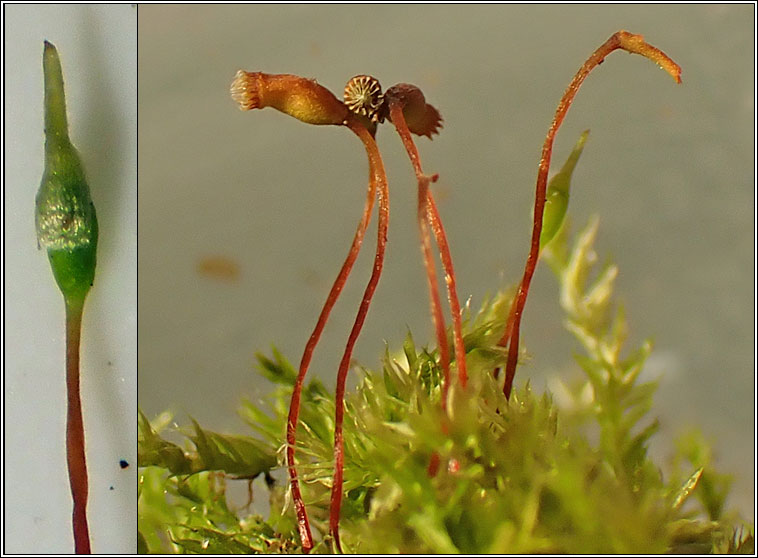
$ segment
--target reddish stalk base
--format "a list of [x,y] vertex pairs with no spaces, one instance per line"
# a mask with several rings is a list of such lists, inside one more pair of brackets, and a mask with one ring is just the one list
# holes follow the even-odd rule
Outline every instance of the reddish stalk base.
[[386,177],[380,155],[374,139],[362,124],[351,118],[347,124],[363,141],[376,172],[372,175],[378,182],[379,207],[377,241],[373,270],[366,288],[338,370],[335,398],[335,433],[334,450],[335,468],[332,486],[330,506],[329,530],[334,539],[337,550],[342,552],[339,534],[339,522],[343,488],[344,458],[344,443],[343,434],[345,385],[353,350],[363,325],[382,271],[387,238],[389,215],[389,194]]
[[[369,187],[362,217],[355,234],[348,254],[326,300],[316,325],[305,347],[291,398],[287,426],[287,463],[293,499],[303,551],[307,554],[314,546],[309,520],[300,488],[295,461],[296,435],[303,385],[314,351],[333,308],[336,303],[351,272],[360,250],[370,219],[378,187],[380,191],[380,235],[383,228],[385,241],[388,216],[388,203],[382,201],[382,196],[386,199],[387,193],[386,176],[378,149],[370,133],[356,119],[349,117],[346,124],[363,142],[368,156],[370,171]],[[370,294],[368,287],[346,349],[347,361],[349,366],[349,356],[359,333],[381,270],[381,264],[377,272],[376,265],[371,280],[376,275]],[[338,377],[336,401],[337,413],[335,428],[335,462],[342,463],[342,445],[337,443],[337,437],[341,438],[343,405],[344,395],[344,377],[340,394],[340,381]],[[381,257],[377,246],[377,258],[383,260],[384,249],[382,244]],[[339,501],[335,512],[339,518]]]
[[66,374],[68,403],[67,414],[67,434],[66,439],[68,471],[73,502],[72,520],[76,554],[91,554],[89,534],[86,510],[88,495],[88,480],[86,464],[84,432],[80,393],[79,355],[83,301],[66,304]]
[[298,527],[304,552],[309,552],[313,546],[313,540],[308,519],[300,489],[295,464],[296,434],[303,385],[312,357],[313,352],[318,342],[332,310],[348,278],[359,253],[366,230],[369,224],[376,194],[376,178],[372,173],[362,217],[355,234],[347,257],[329,293],[315,327],[305,347],[291,399],[287,425],[287,462],[296,514],[298,521]]
[[418,186],[418,219],[428,286],[430,293],[430,305],[439,347],[444,379],[442,406],[446,408],[448,391],[450,383],[449,362],[449,351],[445,327],[437,285],[436,272],[431,251],[429,228],[431,224],[445,273],[445,280],[453,324],[454,349],[459,381],[462,387],[466,387],[468,378],[462,332],[461,315],[453,264],[446,236],[429,184],[437,180],[437,175],[429,176],[423,173],[417,148],[413,140],[404,116],[402,103],[393,99],[390,103],[390,117],[398,132],[409,156],[417,178]]

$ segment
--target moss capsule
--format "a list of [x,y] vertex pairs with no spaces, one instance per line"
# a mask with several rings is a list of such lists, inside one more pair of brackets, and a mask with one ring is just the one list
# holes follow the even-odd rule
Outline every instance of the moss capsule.
[[434,107],[426,102],[425,98],[421,90],[417,87],[410,84],[402,83],[393,86],[386,91],[385,96],[389,102],[393,97],[403,105],[403,115],[406,121],[408,128],[413,134],[425,136],[432,140],[432,134],[437,134],[442,126],[442,119],[438,110]]
[[349,113],[349,109],[327,89],[313,80],[290,74],[268,74],[260,72],[247,72],[239,69],[230,88],[231,97],[238,103],[241,110],[248,110],[272,107],[308,124],[321,125],[343,125]]

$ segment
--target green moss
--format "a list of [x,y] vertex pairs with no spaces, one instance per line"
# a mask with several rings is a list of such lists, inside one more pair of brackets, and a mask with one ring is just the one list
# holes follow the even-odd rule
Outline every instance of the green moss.
[[[441,409],[440,371],[435,349],[417,347],[410,333],[399,352],[387,352],[379,370],[358,369],[362,380],[346,399],[345,442],[345,494],[340,531],[344,550],[359,553],[640,553],[753,551],[753,534],[723,510],[728,482],[712,469],[710,452],[699,437],[693,434],[679,442],[674,474],[666,481],[646,448],[658,425],[648,415],[656,385],[637,381],[651,347],[649,342],[625,354],[626,327],[623,311],[613,305],[612,291],[615,266],[606,267],[592,280],[597,219],[592,221],[569,246],[565,225],[543,252],[559,280],[565,323],[584,351],[576,357],[585,377],[568,389],[572,402],[559,408],[549,393],[536,394],[527,381],[506,400],[492,370],[503,363],[505,353],[498,345],[512,293],[501,293],[465,319],[465,340],[470,379],[466,392],[453,385],[446,416]],[[262,374],[272,382],[272,390],[262,405],[244,400],[239,413],[257,434],[247,436],[208,433],[195,424],[184,449],[163,440],[157,431],[169,421],[165,415],[151,426],[143,416],[140,425],[140,469],[139,526],[143,551],[205,553],[298,552],[300,541],[284,475],[283,439],[295,369],[275,350],[271,359],[258,354]],[[332,552],[326,532],[333,461],[333,398],[316,379],[304,391],[298,452],[301,484],[314,528],[322,537],[314,552]],[[267,517],[229,509],[225,486],[235,478],[265,476],[270,488],[270,510]]]

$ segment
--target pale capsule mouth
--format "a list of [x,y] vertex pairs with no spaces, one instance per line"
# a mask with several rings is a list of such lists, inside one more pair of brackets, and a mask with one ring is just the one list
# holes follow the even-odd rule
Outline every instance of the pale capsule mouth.
[[346,84],[343,95],[343,101],[350,111],[354,113],[365,117],[374,123],[383,122],[385,117],[384,111],[385,107],[385,99],[379,82],[376,78],[366,75],[358,75],[350,79]]
[[230,93],[233,100],[238,103],[240,110],[246,111],[260,107],[260,97],[256,78],[254,73],[247,72],[243,70],[238,70],[230,87]]

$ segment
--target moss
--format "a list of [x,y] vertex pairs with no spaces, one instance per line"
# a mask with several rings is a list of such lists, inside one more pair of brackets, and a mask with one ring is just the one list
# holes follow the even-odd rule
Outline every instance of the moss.
[[[417,346],[410,334],[399,352],[387,352],[379,370],[360,368],[361,382],[346,398],[345,443],[345,501],[342,508],[341,537],[345,552],[376,553],[636,553],[745,551],[753,548],[752,532],[722,510],[728,483],[712,469],[710,452],[699,435],[690,434],[678,443],[675,474],[665,480],[646,448],[658,425],[649,416],[655,385],[637,381],[651,346],[647,342],[622,357],[626,326],[622,311],[613,305],[609,267],[592,280],[597,219],[592,221],[568,247],[565,225],[544,254],[559,279],[566,324],[584,350],[576,358],[585,376],[568,389],[572,399],[560,409],[549,393],[535,393],[527,381],[506,400],[492,370],[503,363],[505,350],[497,345],[512,295],[501,293],[463,321],[470,381],[466,391],[451,386],[447,415],[440,409],[441,377],[436,350]],[[144,548],[152,552],[231,553],[299,551],[300,542],[285,485],[271,476],[285,467],[282,447],[295,369],[275,350],[272,359],[258,354],[261,372],[274,386],[262,406],[245,400],[239,413],[258,434],[245,436],[209,433],[195,423],[184,450],[162,438],[156,430],[168,422],[166,415],[151,427],[144,417],[140,424],[139,453],[140,479],[139,526]],[[299,448],[303,492],[321,541],[313,551],[332,551],[326,531],[333,460],[332,439],[334,399],[317,380],[304,389]],[[271,484],[268,517],[230,509],[226,496],[227,483],[262,476]]]

